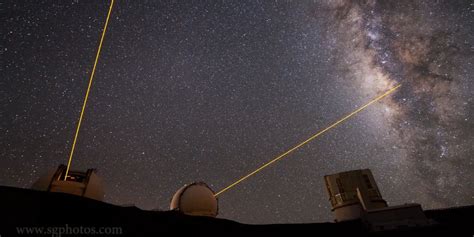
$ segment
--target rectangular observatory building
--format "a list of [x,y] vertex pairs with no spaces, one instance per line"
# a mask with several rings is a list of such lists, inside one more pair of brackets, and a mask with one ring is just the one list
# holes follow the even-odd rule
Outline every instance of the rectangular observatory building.
[[364,214],[366,210],[382,208],[387,207],[387,203],[382,197],[370,169],[363,169],[361,170],[356,170],[343,172],[324,176],[327,190],[336,222],[337,221],[342,221],[356,219],[360,218]]

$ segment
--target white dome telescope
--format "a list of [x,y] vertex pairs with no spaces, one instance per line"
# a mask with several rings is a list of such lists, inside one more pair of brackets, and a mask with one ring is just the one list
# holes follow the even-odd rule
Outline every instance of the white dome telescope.
[[66,193],[102,201],[104,197],[104,187],[101,179],[96,174],[95,169],[90,169],[85,172],[77,171],[70,171],[65,181],[64,178],[66,171],[66,165],[60,165],[57,170],[53,170],[46,174],[42,176],[32,185],[32,189],[37,190],[51,192],[57,192]]
[[197,216],[201,216],[216,217],[218,213],[218,201],[213,192],[204,182],[197,182],[190,184],[186,185],[177,191],[173,197],[170,206],[170,210],[176,210],[181,212],[187,215]]

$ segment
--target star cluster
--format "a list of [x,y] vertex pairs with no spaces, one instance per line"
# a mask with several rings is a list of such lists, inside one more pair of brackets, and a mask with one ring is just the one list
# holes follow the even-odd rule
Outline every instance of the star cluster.
[[[402,83],[400,90],[282,160],[220,196],[220,217],[248,223],[320,222],[333,220],[323,180],[324,175],[352,169],[371,168],[383,195],[390,205],[418,201],[425,209],[474,204],[473,169],[474,88],[473,79],[474,7],[470,1],[217,1],[117,1],[114,8],[78,142],[72,169],[83,170],[94,167],[106,182],[106,201],[120,205],[135,205],[144,209],[166,209],[174,192],[185,184],[202,179],[217,191],[318,131],[392,86]],[[0,3],[0,119],[0,168],[0,184],[28,188],[43,173],[66,163],[108,5],[108,1],[90,2],[76,0],[57,3],[46,1]]]

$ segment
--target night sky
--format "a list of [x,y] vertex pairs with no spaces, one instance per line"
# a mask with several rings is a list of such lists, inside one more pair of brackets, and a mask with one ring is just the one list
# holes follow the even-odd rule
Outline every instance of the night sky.
[[[135,205],[143,209],[167,209],[172,195],[184,184],[202,180],[218,191],[383,92],[401,82],[403,86],[396,92],[272,166],[219,196],[220,217],[247,223],[321,222],[333,220],[323,179],[324,175],[353,169],[368,168],[372,170],[384,198],[392,205],[417,202],[427,209],[474,204],[474,77],[474,3],[470,1],[243,1],[133,1],[117,0],[114,6],[72,165],[73,170],[96,168],[106,183],[106,202],[122,205]],[[43,173],[67,162],[70,149],[101,32],[110,1],[8,1],[0,1],[0,185],[28,188]]]

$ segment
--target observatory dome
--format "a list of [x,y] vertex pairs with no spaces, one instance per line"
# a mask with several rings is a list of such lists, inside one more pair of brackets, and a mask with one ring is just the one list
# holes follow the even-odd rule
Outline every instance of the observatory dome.
[[213,192],[204,182],[197,182],[190,184],[186,185],[177,191],[173,197],[170,206],[170,210],[176,210],[188,215],[201,216],[216,217],[218,213],[218,201]]
[[104,197],[104,188],[103,183],[100,177],[96,175],[95,169],[90,169],[85,172],[75,171],[70,171],[65,181],[64,179],[66,168],[67,166],[61,165],[56,170],[52,170],[42,176],[32,185],[32,189],[41,191],[66,193],[74,195],[81,196],[97,200],[102,201]]

